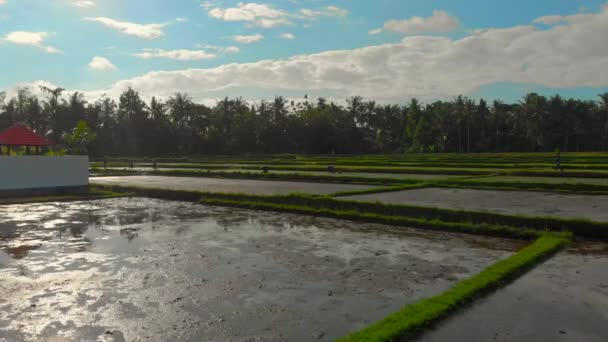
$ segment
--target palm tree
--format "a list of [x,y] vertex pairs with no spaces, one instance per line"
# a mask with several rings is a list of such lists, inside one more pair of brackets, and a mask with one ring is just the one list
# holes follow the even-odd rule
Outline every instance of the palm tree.
[[608,91],[607,93],[603,93],[598,95],[601,99],[600,104],[600,108],[604,113],[605,118],[604,121],[604,125],[602,135],[602,150],[606,150],[608,137]]

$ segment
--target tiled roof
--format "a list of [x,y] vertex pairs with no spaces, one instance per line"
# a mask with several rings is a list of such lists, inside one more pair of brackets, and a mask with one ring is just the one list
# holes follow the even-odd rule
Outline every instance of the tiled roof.
[[10,128],[9,128],[0,134],[0,145],[25,146],[46,146],[51,145],[49,141],[43,137],[37,134],[27,127],[23,125],[16,125]]

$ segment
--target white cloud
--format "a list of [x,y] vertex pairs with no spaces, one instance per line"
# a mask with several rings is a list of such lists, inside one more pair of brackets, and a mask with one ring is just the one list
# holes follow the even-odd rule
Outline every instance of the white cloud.
[[238,53],[240,52],[240,48],[235,46],[229,46],[223,49],[223,51],[227,53]]
[[205,44],[206,45],[201,44],[197,44],[196,48],[202,48],[215,51],[218,54],[233,54],[238,53],[240,52],[240,48],[236,46],[228,46],[226,47],[213,45]]
[[215,7],[218,7],[219,5],[219,1],[204,1],[201,3],[201,7],[205,10],[209,10]]
[[6,4],[7,2],[7,0],[0,0],[0,6]]
[[48,36],[48,32],[33,32],[19,31],[15,31],[5,35],[4,39],[15,44],[22,45],[40,46]]
[[391,20],[384,23],[384,30],[394,32],[406,34],[437,33],[443,33],[452,32],[458,29],[460,25],[458,18],[457,18],[442,10],[434,10],[432,16],[428,17],[421,17],[415,16],[408,19],[400,20]]
[[235,63],[208,68],[150,72],[137,77],[120,81],[108,88],[84,92],[88,99],[94,99],[105,93],[115,98],[130,85],[146,98],[153,96],[168,97],[177,92],[188,92],[196,102],[227,96],[242,96],[246,98],[268,98],[278,94],[290,97],[309,95],[341,99],[358,95],[384,102],[403,102],[414,96],[426,101],[468,93],[481,86],[498,82],[509,82],[561,88],[580,87],[608,87],[608,44],[604,44],[608,31],[608,7],[597,13],[566,16],[563,23],[540,29],[531,25],[479,31],[460,39],[432,36],[407,37],[398,43],[373,46],[350,50],[327,51],[322,53],[295,56],[280,60],[265,60],[252,63]]
[[254,34],[252,35],[236,35],[231,37],[232,40],[239,43],[245,44],[249,44],[258,42],[264,39],[264,36],[260,34]]
[[186,18],[176,18],[175,21],[178,22],[186,22],[189,20]]
[[140,24],[120,21],[105,17],[88,17],[83,20],[98,22],[109,28],[116,30],[124,34],[130,35],[145,39],[156,39],[161,37],[164,35],[163,28],[170,24],[166,23],[160,24]]
[[279,37],[283,39],[291,40],[295,39],[295,35],[294,35],[290,33],[281,33]]
[[537,23],[547,25],[552,25],[560,23],[564,21],[565,17],[557,15],[552,15],[548,16],[545,16],[538,18],[533,21],[533,23]]
[[221,8],[217,7],[209,10],[208,15],[213,18],[231,22],[246,22],[251,25],[266,28],[270,28],[282,25],[290,24],[290,21],[288,20],[289,14],[283,10],[277,9],[268,4],[246,3],[238,3],[238,7],[226,8]]
[[94,7],[96,5],[95,1],[91,0],[74,0],[76,1],[72,1],[72,5],[77,7],[84,8]]
[[91,69],[99,71],[105,71],[116,70],[117,68],[113,63],[112,65],[111,61],[104,57],[95,56],[88,65]]
[[383,30],[378,28],[379,29],[373,29],[369,31],[368,32],[369,35],[377,35],[381,33],[382,33]]
[[45,32],[14,31],[6,34],[3,39],[3,40],[17,45],[32,46],[40,48],[44,50],[49,53],[60,53],[61,51],[54,47],[50,46],[44,45],[45,40],[49,37],[49,33]]
[[184,49],[174,50],[152,49],[145,49],[144,52],[134,54],[134,56],[141,58],[147,59],[154,58],[164,58],[183,61],[190,61],[197,60],[212,59],[216,57],[216,54],[209,53],[203,50],[188,50]]
[[323,16],[330,17],[344,17],[348,15],[348,10],[335,6],[328,6],[319,10],[307,9],[303,9],[299,10],[298,14],[306,19],[313,19],[317,17]]

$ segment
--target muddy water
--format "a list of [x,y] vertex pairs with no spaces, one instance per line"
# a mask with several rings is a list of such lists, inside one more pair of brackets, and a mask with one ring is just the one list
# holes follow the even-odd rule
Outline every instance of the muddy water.
[[576,195],[545,192],[515,191],[464,189],[429,188],[384,193],[378,193],[345,197],[343,198],[361,201],[381,202],[395,204],[404,204],[463,210],[483,211],[503,214],[533,216],[566,218],[589,219],[595,221],[608,222],[608,196],[598,195]]
[[372,188],[372,186],[344,184],[323,183],[288,181],[278,181],[239,179],[207,178],[203,177],[180,177],[158,176],[117,176],[115,177],[90,177],[90,183],[94,184],[143,187],[179,190],[224,193],[239,193],[263,195],[288,194],[297,192],[301,193],[320,194],[332,194],[338,192],[366,190]]
[[608,340],[608,244],[584,242],[576,244],[571,248],[557,255],[518,279],[513,283],[458,313],[439,325],[433,330],[419,337],[418,341],[491,341],[556,342],[567,341],[604,342]]
[[0,206],[0,341],[66,341],[77,340],[120,341],[290,341],[331,340],[386,315],[417,299],[438,293],[459,279],[468,276],[520,247],[522,243],[505,240],[426,232],[319,218],[210,207],[186,203],[144,199],[112,199],[83,202]]

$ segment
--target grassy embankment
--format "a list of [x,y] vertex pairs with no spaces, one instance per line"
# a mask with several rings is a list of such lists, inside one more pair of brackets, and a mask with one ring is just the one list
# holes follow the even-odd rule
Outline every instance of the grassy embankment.
[[378,203],[343,200],[326,196],[299,194],[266,196],[260,195],[208,193],[132,187],[112,186],[102,186],[112,191],[126,191],[142,196],[173,200],[198,201],[204,204],[293,213],[379,223],[435,230],[487,235],[524,238],[534,238],[541,232],[570,232],[578,236],[601,238],[608,238],[608,223],[597,222],[586,220],[518,216],[481,212],[445,209],[405,205],[394,205]]
[[[496,288],[508,281],[513,279],[564,246],[570,240],[571,232],[556,233],[520,227],[485,223],[473,223],[477,221],[505,220],[511,223],[536,222],[537,225],[550,223],[537,219],[429,208],[402,206],[392,206],[375,203],[343,202],[330,197],[298,194],[278,196],[259,196],[239,194],[204,194],[196,192],[126,187],[107,187],[112,191],[130,191],[142,196],[176,200],[195,201],[205,204],[267,210],[389,224],[463,233],[504,236],[536,240],[531,244],[510,257],[493,264],[477,275],[462,281],[440,295],[422,300],[406,307],[382,320],[343,338],[339,341],[391,341],[397,338],[417,333],[483,294]],[[579,225],[593,223],[550,219],[556,223],[569,224],[571,230],[585,231]],[[469,218],[469,222],[457,222]],[[605,231],[607,227],[596,227]]]
[[450,313],[465,305],[482,294],[492,290],[513,279],[523,272],[551,255],[568,243],[569,238],[565,236],[546,236],[538,238],[535,242],[508,258],[497,262],[487,268],[480,273],[458,283],[448,290],[439,295],[422,300],[407,306],[381,320],[347,336],[336,340],[340,342],[387,342],[413,334],[419,333],[423,329],[445,317]]
[[[489,174],[483,176],[471,175],[454,178],[432,178],[428,179],[402,178],[394,175],[378,176],[382,173],[373,176],[341,174],[336,175],[326,174],[312,174],[300,173],[296,171],[287,173],[278,173],[272,172],[266,173],[250,170],[201,170],[192,169],[156,170],[142,171],[123,169],[110,169],[106,171],[96,168],[90,171],[96,174],[109,176],[114,175],[136,175],[140,174],[164,176],[199,177],[206,177],[240,179],[252,179],[319,182],[351,184],[381,185],[390,186],[382,190],[374,190],[374,192],[396,191],[406,189],[429,187],[484,189],[492,190],[535,191],[596,195],[608,195],[608,183],[603,178],[593,182],[593,178],[586,178],[584,182],[564,178],[564,182],[559,182],[550,178],[550,182],[544,178],[508,177]],[[508,180],[514,178],[518,180]]]
[[87,200],[112,198],[133,196],[135,193],[120,191],[119,193],[106,188],[95,186],[89,186],[88,191],[72,193],[43,195],[11,197],[0,198],[0,205],[34,203],[57,202],[65,202]]

